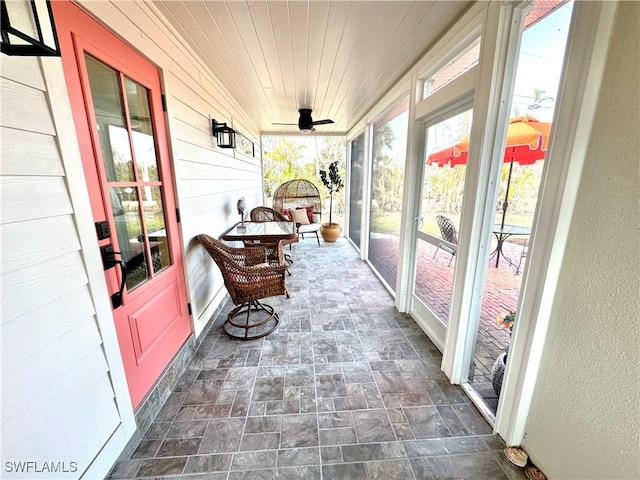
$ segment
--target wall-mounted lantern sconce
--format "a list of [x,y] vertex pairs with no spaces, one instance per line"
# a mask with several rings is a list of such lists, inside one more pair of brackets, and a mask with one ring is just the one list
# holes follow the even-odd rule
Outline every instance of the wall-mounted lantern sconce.
[[214,118],[212,121],[212,130],[213,134],[216,138],[218,147],[223,148],[235,148],[235,140],[236,132],[230,127],[228,127],[226,123],[218,123]]
[[31,56],[61,56],[51,6],[49,0],[34,0],[19,2],[2,0],[0,4],[1,28],[0,35],[1,39],[0,48],[1,52],[8,55]]

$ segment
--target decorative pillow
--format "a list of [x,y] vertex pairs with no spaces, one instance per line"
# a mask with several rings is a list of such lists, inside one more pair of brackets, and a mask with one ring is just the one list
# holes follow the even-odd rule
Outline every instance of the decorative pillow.
[[298,209],[294,210],[290,210],[290,214],[293,222],[303,225],[308,225],[310,224],[306,209]]
[[290,209],[286,208],[282,210],[282,213],[284,217],[291,221]]
[[314,223],[313,220],[313,211],[314,207],[312,206],[307,206],[305,207],[299,207],[296,209],[301,210],[306,210],[309,223]]

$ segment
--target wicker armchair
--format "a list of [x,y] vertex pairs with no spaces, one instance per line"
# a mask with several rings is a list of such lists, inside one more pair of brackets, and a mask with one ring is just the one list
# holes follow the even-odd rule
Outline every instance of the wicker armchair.
[[449,243],[439,243],[433,257],[434,259],[440,248],[451,254],[451,257],[448,265],[450,266],[453,258],[456,254],[458,241],[454,224],[450,219],[442,215],[437,215],[436,218],[441,234],[442,239]]
[[279,317],[272,306],[261,303],[260,299],[281,295],[289,296],[285,281],[286,266],[283,261],[280,265],[274,266],[266,263],[266,249],[260,245],[247,248],[237,248],[231,247],[205,234],[196,236],[197,241],[205,248],[220,269],[226,287],[235,306],[230,312],[222,328],[228,335],[245,340],[258,338],[268,335],[276,329],[280,322]]
[[304,239],[304,233],[314,233],[317,239],[318,245],[320,245],[318,233],[320,229],[321,221],[321,199],[318,189],[314,183],[304,179],[296,179],[284,183],[277,188],[273,196],[273,209],[283,215],[290,205],[294,205],[298,207],[313,207],[313,220],[308,225],[304,224],[296,223],[298,234]]

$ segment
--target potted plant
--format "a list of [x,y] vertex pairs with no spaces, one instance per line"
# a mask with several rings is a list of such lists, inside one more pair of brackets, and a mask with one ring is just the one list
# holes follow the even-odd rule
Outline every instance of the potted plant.
[[332,222],[332,216],[333,194],[339,192],[344,186],[343,180],[338,170],[338,161],[336,160],[329,165],[328,172],[325,170],[320,170],[320,177],[323,184],[328,190],[330,196],[329,219],[329,223],[323,223],[321,229],[321,235],[326,242],[335,242],[340,235],[341,231],[340,225]]
[[[494,364],[492,370],[492,386],[495,393],[499,398],[501,390],[509,347],[509,344],[504,348],[504,352],[499,355]],[[496,322],[511,335],[516,317],[516,311],[510,311],[507,313],[502,313],[496,317]]]

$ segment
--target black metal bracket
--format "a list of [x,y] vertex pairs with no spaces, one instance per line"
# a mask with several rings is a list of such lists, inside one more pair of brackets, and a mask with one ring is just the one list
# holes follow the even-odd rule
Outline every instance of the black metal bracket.
[[110,244],[100,247],[101,255],[103,263],[104,269],[107,270],[117,265],[118,265],[119,261],[115,259],[116,252],[114,252],[113,248],[114,247]]
[[120,291],[111,295],[112,306],[113,310],[119,307],[123,305],[122,292]]
[[110,229],[109,225],[107,221],[100,221],[95,223],[95,224],[98,240],[102,240],[106,239],[110,237]]

